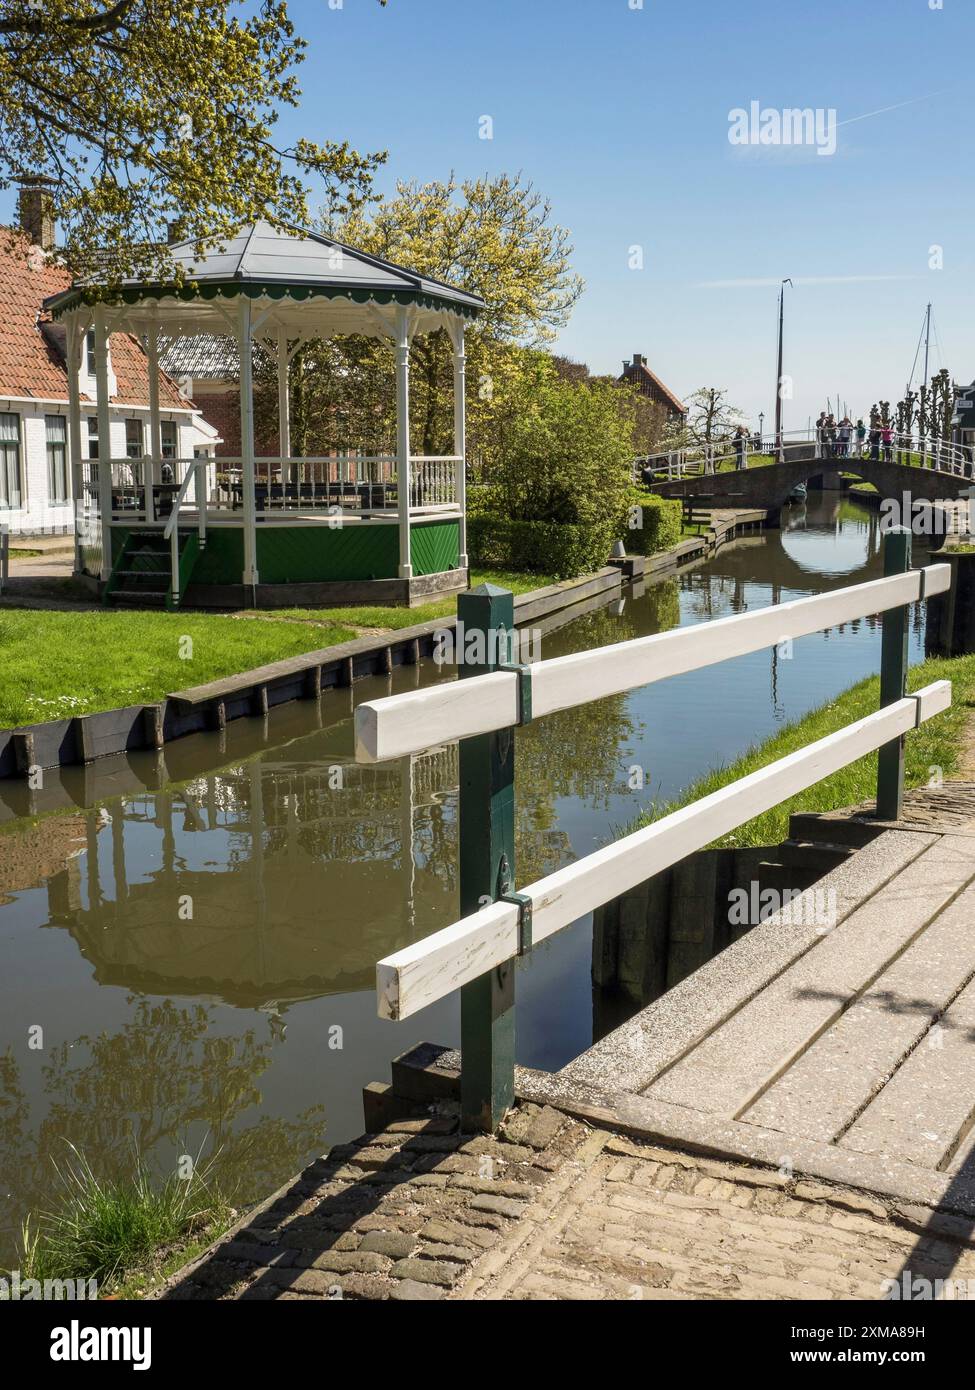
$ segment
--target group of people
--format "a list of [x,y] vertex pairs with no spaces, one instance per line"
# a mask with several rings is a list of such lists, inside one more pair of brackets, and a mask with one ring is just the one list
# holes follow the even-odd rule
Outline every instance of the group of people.
[[878,412],[871,412],[869,429],[862,418],[858,418],[855,425],[847,415],[837,422],[833,414],[822,411],[816,423],[816,436],[819,456],[826,458],[868,457],[874,461],[892,462],[894,450],[894,426],[889,420],[883,420]]

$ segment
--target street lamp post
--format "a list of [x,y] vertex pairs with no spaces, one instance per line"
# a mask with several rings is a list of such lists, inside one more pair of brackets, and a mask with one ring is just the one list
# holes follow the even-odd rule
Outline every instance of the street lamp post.
[[784,287],[786,283],[792,284],[791,279],[787,277],[781,281],[780,287],[778,333],[776,399],[776,418],[775,429],[777,461],[784,462],[784,444],[782,428],[782,388],[783,364]]

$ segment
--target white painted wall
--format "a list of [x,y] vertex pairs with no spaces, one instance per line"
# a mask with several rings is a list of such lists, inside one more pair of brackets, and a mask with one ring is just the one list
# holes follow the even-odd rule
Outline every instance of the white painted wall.
[[[67,402],[28,401],[0,396],[0,411],[20,414],[21,441],[21,509],[0,508],[0,525],[6,525],[12,534],[21,535],[70,532],[73,528],[73,503],[55,505],[49,498],[45,416],[59,414],[67,418]],[[195,449],[212,445],[212,435],[196,425],[190,412],[162,411],[161,420],[176,420],[178,428],[178,457],[191,459]],[[125,457],[125,420],[139,417],[143,422],[143,434],[146,450],[149,446],[149,406],[112,405],[111,456],[117,458]],[[95,405],[82,405],[82,454],[87,457],[87,418],[95,415]],[[69,438],[69,489],[71,484]],[[82,390],[86,377],[82,372]]]

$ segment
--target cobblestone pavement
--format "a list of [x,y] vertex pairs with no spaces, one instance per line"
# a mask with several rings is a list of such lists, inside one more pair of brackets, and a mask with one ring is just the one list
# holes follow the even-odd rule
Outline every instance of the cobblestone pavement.
[[[975,1295],[975,1237],[972,1222],[760,1169],[657,1148],[580,1124],[549,1108],[524,1105],[513,1112],[499,1138],[461,1136],[449,1114],[406,1121],[329,1153],[167,1284],[161,1298],[342,1299],[880,1299],[888,1296],[886,1281],[920,1281],[970,1281]],[[968,1296],[961,1282],[940,1290],[942,1296]]]

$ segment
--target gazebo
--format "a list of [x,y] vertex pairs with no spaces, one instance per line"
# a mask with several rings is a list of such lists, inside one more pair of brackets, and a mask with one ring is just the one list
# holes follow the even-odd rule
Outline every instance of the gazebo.
[[[468,581],[465,511],[465,325],[484,307],[481,298],[308,231],[281,231],[260,220],[242,229],[227,245],[195,258],[191,242],[168,248],[186,275],[182,284],[126,280],[110,298],[94,282],[78,282],[46,303],[52,318],[65,325],[69,386],[69,434],[81,566],[108,600],[148,605],[220,607],[358,603],[404,604],[465,589]],[[288,384],[290,360],[302,343],[351,333],[389,341],[396,353],[396,454],[333,453],[322,457],[292,457]],[[157,386],[161,353],[180,339],[231,338],[230,349],[239,359],[241,453],[235,457],[180,459],[163,456]],[[111,333],[132,333],[146,345],[150,384],[149,454],[117,458],[115,448],[102,448],[97,461],[83,458],[78,371],[83,350],[94,349],[98,439],[110,439]],[[454,442],[452,455],[426,456],[411,453],[409,375],[413,337],[443,328],[453,346]],[[253,362],[256,347],[276,362],[279,435],[276,457],[255,455]]]

